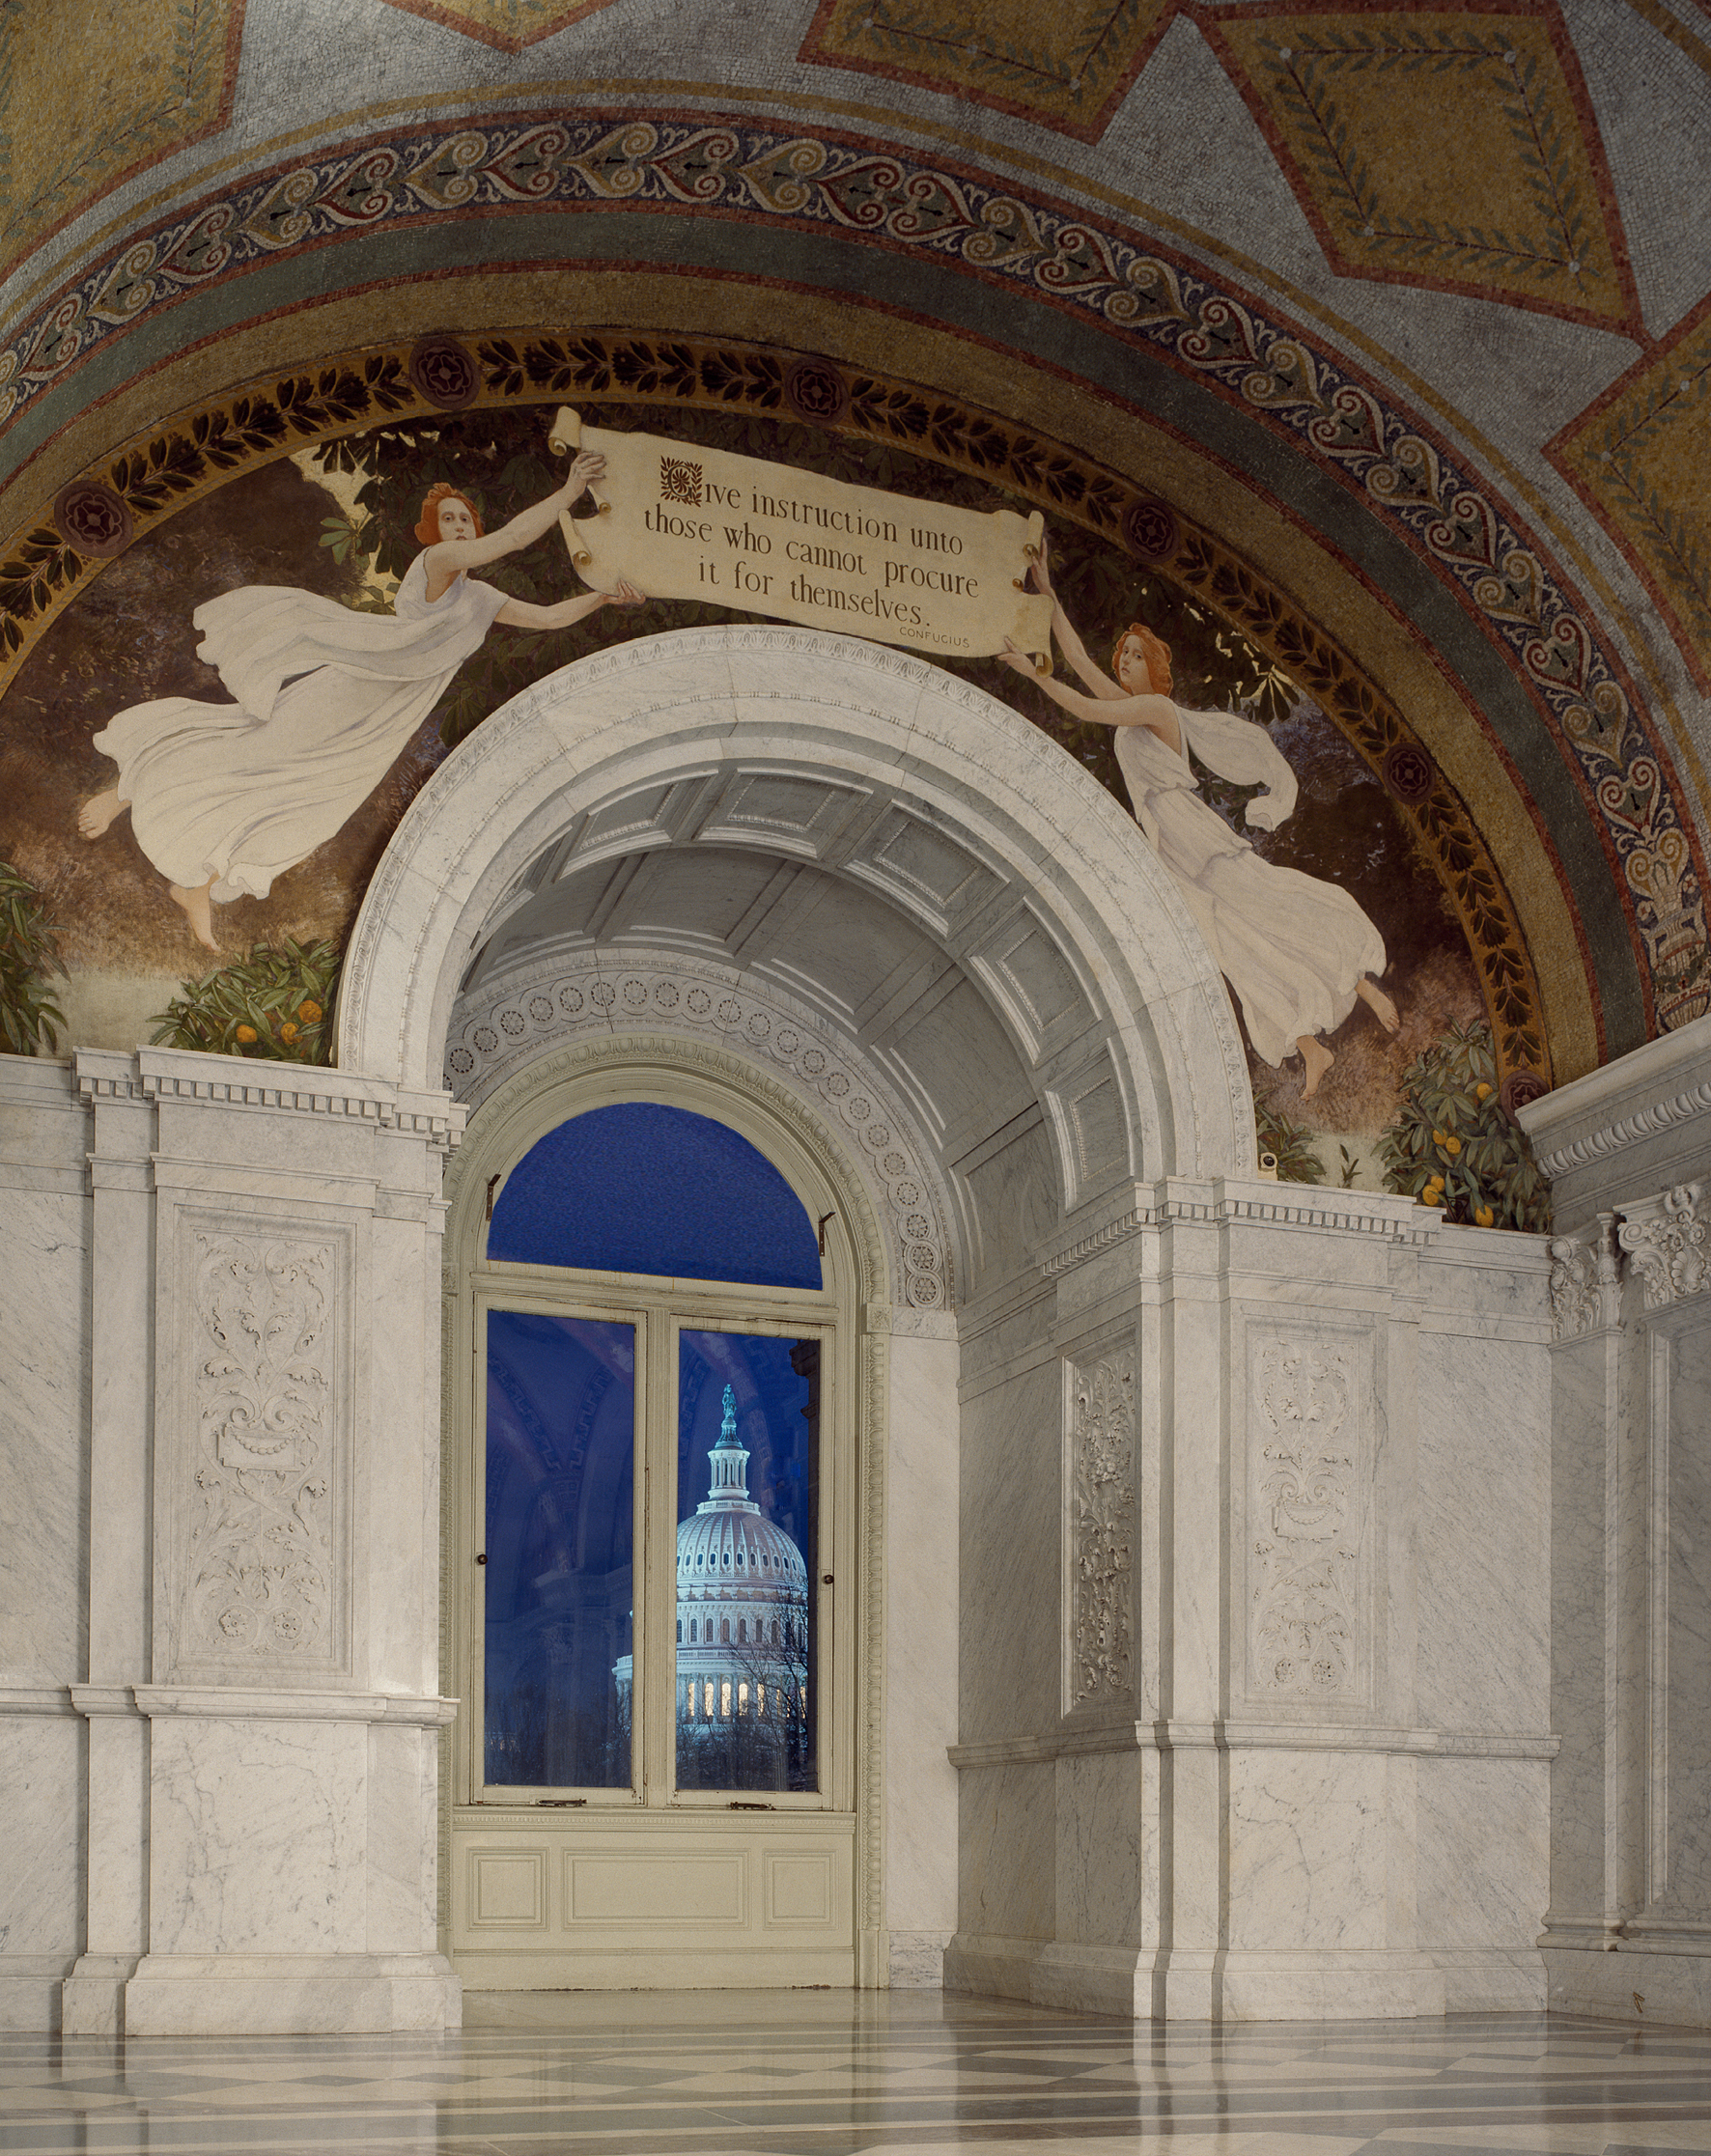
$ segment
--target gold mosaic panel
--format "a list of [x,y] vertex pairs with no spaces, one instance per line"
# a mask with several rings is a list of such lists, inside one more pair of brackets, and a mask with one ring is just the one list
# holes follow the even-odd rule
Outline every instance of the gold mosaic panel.
[[1607,327],[1639,329],[1638,308],[1613,193],[1577,63],[1555,13],[1530,5],[1517,9],[1349,10],[1284,13],[1242,7],[1220,12],[1204,25],[1289,178],[1332,266],[1340,273],[1463,292]]
[[1548,452],[1614,537],[1648,586],[1701,686],[1711,687],[1711,303],[1684,322],[1659,351],[1641,362],[1549,445]]
[[383,0],[385,4],[435,22],[502,51],[514,54],[613,4],[611,0]]
[[856,69],[1021,115],[1080,140],[1098,139],[1173,11],[1173,0],[1065,0],[1044,9],[1024,0],[822,0],[799,58],[807,63]]
[[0,7],[0,271],[12,266],[53,232],[132,173],[221,128],[229,116],[243,15],[243,0],[171,0],[171,4],[126,6],[115,0],[6,0]]

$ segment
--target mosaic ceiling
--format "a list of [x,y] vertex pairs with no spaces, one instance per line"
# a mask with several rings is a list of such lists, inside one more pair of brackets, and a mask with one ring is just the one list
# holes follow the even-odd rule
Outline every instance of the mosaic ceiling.
[[1487,834],[1523,919],[1566,905],[1576,932],[1533,930],[1545,995],[1587,1012],[1561,1070],[1632,1046],[1711,1000],[1702,888],[1711,716],[1711,23],[1686,0],[1334,8],[1094,0],[1042,12],[996,0],[800,0],[683,12],[654,0],[192,0],[138,13],[104,0],[0,0],[0,633],[26,640],[55,608],[53,504],[69,485],[98,481],[148,517],[172,489],[146,465],[148,434],[170,415],[240,408],[242,385],[381,336],[454,329],[470,343],[537,324],[573,343],[576,322],[760,338],[877,365],[1097,444],[1134,418],[1123,480],[1175,501],[1276,578],[1305,545],[1296,596],[1330,620],[1377,606],[1447,701],[1439,760],[1495,773]]

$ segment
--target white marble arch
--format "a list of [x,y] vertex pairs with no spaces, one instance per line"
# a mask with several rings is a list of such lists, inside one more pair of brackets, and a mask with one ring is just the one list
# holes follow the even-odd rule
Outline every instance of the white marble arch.
[[[340,1001],[340,1065],[445,1082],[472,1112],[468,1158],[453,1170],[448,1370],[461,1367],[463,1202],[522,1141],[498,1130],[520,1112],[530,1131],[571,1070],[615,1061],[618,1084],[671,1064],[715,1078],[738,1121],[744,1094],[815,1130],[870,1223],[853,1330],[863,1365],[864,1663],[857,1982],[935,1982],[957,1918],[957,1660],[932,1648],[959,1630],[958,1314],[975,1300],[1039,1301],[1041,1255],[1122,1233],[1160,1178],[1250,1175],[1255,1143],[1245,1060],[1225,990],[1170,881],[1120,804],[1018,713],[914,657],[834,635],[761,627],[681,632],[627,644],[551,675],[488,719],[429,782],[388,848],[351,938]],[[463,1907],[455,1860],[448,1872],[452,1938]],[[447,1397],[454,1454],[461,1410]]]
[[405,818],[372,882],[348,950],[339,1008],[340,1066],[411,1085],[438,1085],[455,1003],[486,942],[548,882],[595,857],[704,842],[814,863],[882,897],[961,960],[1036,1079],[1068,1215],[1089,1218],[1113,1190],[1164,1176],[1251,1174],[1254,1157],[1251,1099],[1239,1036],[1224,988],[1169,879],[1121,806],[1041,732],[1011,709],[913,656],[827,633],[761,627],[680,631],[628,643],[549,675],[490,717],[435,775]]

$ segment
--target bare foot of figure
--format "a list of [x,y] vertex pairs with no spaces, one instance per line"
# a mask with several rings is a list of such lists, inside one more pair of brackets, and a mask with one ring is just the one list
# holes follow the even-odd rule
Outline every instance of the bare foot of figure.
[[1357,994],[1371,1009],[1387,1032],[1394,1034],[1399,1030],[1400,1019],[1396,1006],[1389,996],[1369,978],[1364,975],[1357,985]]
[[116,789],[108,789],[88,799],[77,813],[77,828],[85,840],[94,840],[103,835],[111,824],[127,804],[122,801]]
[[169,883],[169,893],[176,904],[182,909],[196,938],[210,950],[218,951],[220,947],[212,934],[210,891],[213,878],[203,885],[190,888]]
[[1304,1100],[1313,1096],[1321,1079],[1334,1060],[1333,1053],[1315,1036],[1303,1036],[1298,1039],[1297,1046],[1303,1057],[1304,1066]]

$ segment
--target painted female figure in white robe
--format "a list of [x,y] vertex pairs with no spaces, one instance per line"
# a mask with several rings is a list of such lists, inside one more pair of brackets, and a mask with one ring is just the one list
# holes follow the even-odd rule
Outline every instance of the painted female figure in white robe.
[[563,628],[608,602],[637,603],[643,596],[628,585],[544,607],[518,601],[465,572],[534,543],[603,469],[603,460],[587,454],[575,460],[564,487],[490,536],[467,499],[445,485],[431,490],[415,533],[426,545],[401,580],[392,617],[356,612],[332,600],[286,587],[241,587],[196,608],[200,657],[215,667],[238,703],[222,706],[181,697],[148,702],[118,713],[93,742],[120,766],[117,785],[85,804],[78,827],[94,839],[128,805],[134,836],[202,942],[214,949],[210,907],[245,894],[265,899],[274,880],[334,835],[375,789],[494,622],[541,630]]
[[[1229,714],[1184,711],[1172,701],[1169,649],[1150,631],[1136,624],[1117,640],[1113,679],[1094,664],[1053,593],[1053,630],[1069,662],[1093,693],[1085,696],[1052,678],[1039,680],[1025,655],[1007,650],[1006,659],[1074,715],[1116,728],[1115,751],[1140,826],[1165,865],[1240,1004],[1254,1050],[1276,1067],[1296,1051],[1304,1058],[1304,1097],[1310,1097],[1334,1057],[1321,1036],[1335,1030],[1362,999],[1389,1032],[1399,1025],[1395,1005],[1375,982],[1388,964],[1382,936],[1356,901],[1338,886],[1265,859],[1200,798],[1188,756],[1190,748],[1218,775],[1268,789],[1249,803],[1246,820],[1257,828],[1276,829],[1294,809],[1295,774],[1261,726]],[[1052,593],[1043,561],[1035,573],[1043,590]]]

